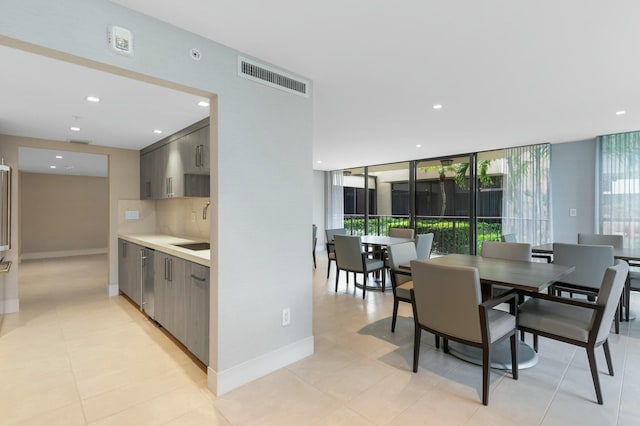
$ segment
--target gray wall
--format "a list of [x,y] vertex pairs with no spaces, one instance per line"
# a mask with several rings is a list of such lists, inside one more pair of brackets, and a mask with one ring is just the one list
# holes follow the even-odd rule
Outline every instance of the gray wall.
[[[551,172],[552,194],[553,234],[555,242],[576,243],[578,232],[598,232],[595,228],[595,162],[596,144],[595,139],[555,144],[551,145]],[[577,216],[573,217],[569,216],[571,208],[576,209]]]
[[[211,161],[218,168],[212,173],[211,258],[211,336],[209,382],[214,391],[221,393],[312,353],[313,343],[311,324],[311,283],[309,251],[310,241],[312,174],[311,166],[312,100],[264,86],[237,76],[237,52],[221,45],[104,0],[3,0],[0,7],[0,35],[213,93],[218,95],[217,116],[212,113],[212,119],[217,125],[217,144],[211,148]],[[131,58],[118,55],[107,49],[106,30],[111,24],[124,27],[134,32],[135,56]],[[291,326],[281,327],[281,312],[284,307],[291,307]],[[193,61],[187,53],[194,46],[202,52],[202,61]],[[117,245],[111,240],[110,252],[111,271],[117,259]],[[0,44],[14,44],[15,40],[0,38]],[[286,256],[286,274],[282,269],[283,256]]]

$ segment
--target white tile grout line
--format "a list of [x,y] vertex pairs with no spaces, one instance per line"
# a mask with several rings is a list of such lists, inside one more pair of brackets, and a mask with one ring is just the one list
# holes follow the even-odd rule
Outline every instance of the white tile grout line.
[[549,401],[549,403],[545,409],[541,420],[539,424],[541,425],[543,424],[551,406],[553,403],[558,393],[562,383],[565,378],[568,371],[575,357],[578,348],[574,347],[573,353],[566,365],[554,392],[552,397]]

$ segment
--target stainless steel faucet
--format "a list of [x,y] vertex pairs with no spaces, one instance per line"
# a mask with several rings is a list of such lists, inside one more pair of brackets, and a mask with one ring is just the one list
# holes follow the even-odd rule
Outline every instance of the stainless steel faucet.
[[207,216],[207,210],[211,203],[208,201],[204,207],[203,209],[202,218],[204,220],[206,220]]

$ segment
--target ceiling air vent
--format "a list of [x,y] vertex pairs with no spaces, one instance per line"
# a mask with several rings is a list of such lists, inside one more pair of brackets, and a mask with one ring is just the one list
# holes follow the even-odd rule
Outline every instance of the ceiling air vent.
[[302,96],[309,97],[308,90],[309,85],[308,81],[295,78],[283,72],[240,56],[238,58],[238,74],[242,77],[273,87],[282,90]]

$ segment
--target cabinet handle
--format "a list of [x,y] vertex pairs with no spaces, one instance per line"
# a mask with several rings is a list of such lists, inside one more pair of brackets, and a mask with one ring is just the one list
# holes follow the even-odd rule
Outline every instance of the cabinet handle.
[[168,177],[166,180],[166,188],[167,196],[169,197],[173,197],[172,184],[173,179],[172,177]]
[[200,165],[200,159],[199,161],[200,155],[200,146],[198,145],[196,146],[195,155],[195,167],[199,167]]
[[165,258],[164,261],[164,280],[167,281],[168,281],[168,258]]
[[144,299],[144,292],[143,294],[144,286],[144,260],[146,259],[144,249],[140,249],[140,269],[139,273],[140,279],[140,311],[143,311]]
[[173,259],[169,259],[169,281],[172,282],[173,280]]
[[206,281],[206,278],[201,278],[193,274],[191,274],[191,278],[199,281],[204,282]]
[[127,244],[126,242],[122,242],[123,254],[123,258],[127,257]]

